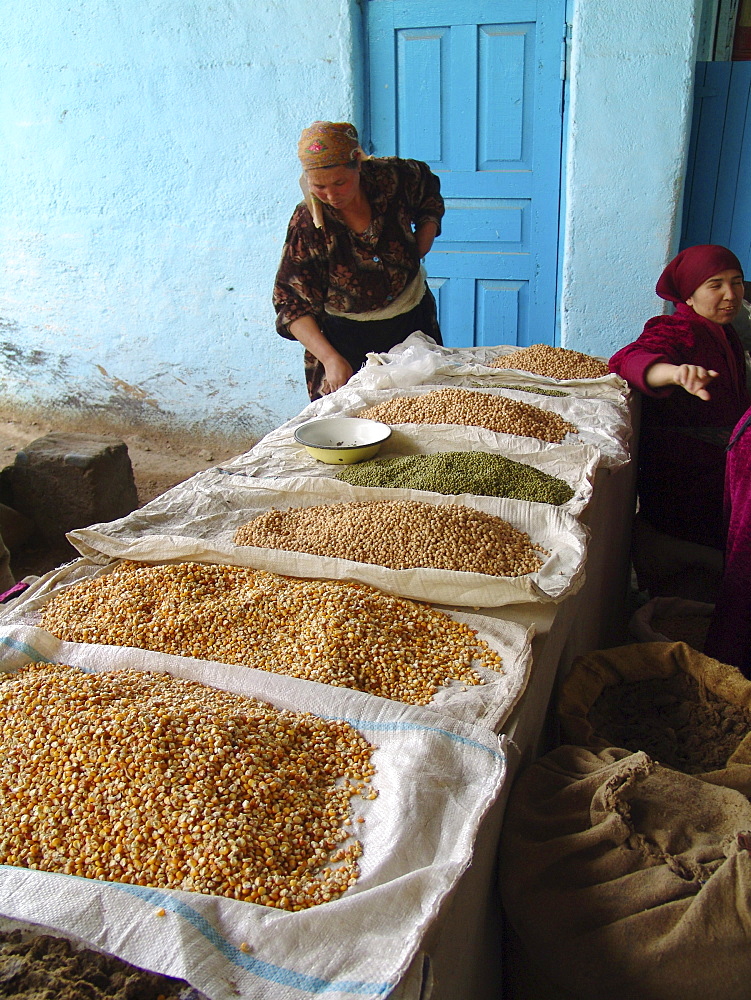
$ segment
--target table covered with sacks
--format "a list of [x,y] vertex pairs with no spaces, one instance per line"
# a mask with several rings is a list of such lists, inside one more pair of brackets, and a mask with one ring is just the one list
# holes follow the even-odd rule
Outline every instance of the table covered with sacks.
[[[626,385],[611,375],[565,378],[491,365],[513,349],[449,350],[415,334],[388,354],[375,356],[345,387],[314,403],[230,462],[193,477],[124,518],[70,533],[81,558],[42,577],[5,609],[0,624],[0,698],[4,699],[0,781],[14,805],[5,811],[0,849],[0,914],[9,919],[55,930],[146,969],[185,980],[201,997],[314,997],[482,998],[500,995],[501,947],[494,870],[505,804],[513,774],[541,746],[552,689],[575,655],[606,644],[625,597],[634,478],[630,456],[632,416]],[[393,433],[376,461],[459,452],[502,456],[561,486],[558,501],[441,490],[348,481],[297,444],[294,429],[312,418],[363,413],[388,422]]]

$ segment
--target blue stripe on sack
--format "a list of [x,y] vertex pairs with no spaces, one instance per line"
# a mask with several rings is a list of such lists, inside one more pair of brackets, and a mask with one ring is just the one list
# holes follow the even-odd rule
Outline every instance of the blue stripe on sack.
[[26,656],[33,662],[41,662],[50,663],[55,662],[50,660],[31,646],[24,642],[7,637],[0,639],[0,646],[9,648]]
[[335,720],[344,722],[361,731],[370,730],[381,732],[416,731],[436,733],[450,739],[455,742],[481,750],[499,760],[505,760],[506,756],[502,751],[491,748],[480,742],[446,730],[439,727],[431,727],[423,724],[413,723],[387,723],[371,722],[361,719],[350,719],[335,715],[320,716],[329,721]]
[[295,972],[260,960],[241,951],[221,936],[211,924],[198,912],[184,903],[158,890],[126,883],[109,883],[112,887],[129,893],[149,903],[171,911],[185,919],[227,959],[262,979],[318,994],[336,991],[355,995],[386,996],[394,987],[393,983],[372,983],[353,981],[332,981]]

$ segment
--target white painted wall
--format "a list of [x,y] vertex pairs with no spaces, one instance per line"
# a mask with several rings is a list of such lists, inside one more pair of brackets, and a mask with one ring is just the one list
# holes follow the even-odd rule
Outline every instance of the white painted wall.
[[[0,402],[19,401],[207,430],[258,435],[286,420],[305,404],[301,350],[274,333],[271,289],[288,219],[299,197],[296,143],[300,129],[316,118],[359,120],[363,77],[357,0],[48,0],[4,0],[0,79],[0,252],[6,265],[0,277]],[[683,169],[688,139],[698,0],[574,0],[562,271],[562,344],[605,356],[638,334],[645,319],[662,308],[652,288],[678,240]]]
[[565,170],[565,219],[563,244],[561,345],[607,357],[639,335],[647,318],[662,313],[666,304],[654,294],[654,287],[662,269],[678,248],[684,173],[690,131],[696,42],[701,3],[696,0],[629,0],[576,0],[573,26],[568,143]]

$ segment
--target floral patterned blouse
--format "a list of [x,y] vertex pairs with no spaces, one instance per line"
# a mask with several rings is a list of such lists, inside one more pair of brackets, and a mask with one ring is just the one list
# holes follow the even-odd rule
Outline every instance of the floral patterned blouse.
[[321,322],[327,307],[339,313],[365,313],[385,307],[398,296],[415,277],[420,266],[414,230],[427,221],[435,222],[439,232],[444,209],[439,180],[424,162],[409,159],[379,158],[362,161],[360,184],[371,206],[372,221],[365,233],[357,234],[344,224],[336,210],[324,204],[324,226],[316,228],[305,202],[298,205],[290,221],[273,292],[277,332],[288,339],[294,339],[288,328],[290,323],[308,314]]

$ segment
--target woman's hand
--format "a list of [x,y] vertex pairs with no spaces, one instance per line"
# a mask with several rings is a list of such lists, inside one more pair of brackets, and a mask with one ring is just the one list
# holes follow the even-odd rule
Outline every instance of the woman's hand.
[[313,354],[324,367],[325,377],[322,383],[321,389],[324,394],[331,393],[345,384],[353,374],[353,369],[343,356],[337,352],[322,332],[317,322],[313,316],[307,315],[301,317],[289,324],[289,330],[298,341]]
[[658,361],[647,370],[645,377],[647,384],[654,388],[658,388],[673,385],[678,385],[691,394],[706,401],[712,398],[706,388],[718,376],[718,372],[706,369],[701,366],[687,364],[675,365]]
[[325,377],[320,388],[325,395],[335,391],[342,386],[351,378],[354,373],[353,369],[349,363],[340,355],[336,354],[330,361],[324,363]]

